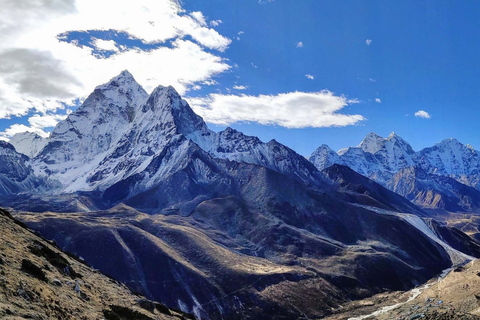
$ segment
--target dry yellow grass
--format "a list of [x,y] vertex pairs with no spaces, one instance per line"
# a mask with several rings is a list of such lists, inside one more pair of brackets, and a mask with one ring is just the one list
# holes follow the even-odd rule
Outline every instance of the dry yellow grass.
[[[139,306],[141,302],[153,305],[144,298],[134,294],[125,286],[107,277],[77,260],[70,257],[54,246],[13,221],[10,217],[0,211],[0,319],[105,319],[104,311],[110,311],[112,306],[118,306],[127,308],[141,319],[177,319],[182,318],[186,315],[168,309],[148,311]],[[76,279],[68,274],[45,256],[32,252],[32,248],[42,248],[61,261],[66,261],[72,271],[80,275]],[[22,264],[25,259],[41,270],[39,274],[43,272],[47,281],[43,281],[34,273],[26,271]]]

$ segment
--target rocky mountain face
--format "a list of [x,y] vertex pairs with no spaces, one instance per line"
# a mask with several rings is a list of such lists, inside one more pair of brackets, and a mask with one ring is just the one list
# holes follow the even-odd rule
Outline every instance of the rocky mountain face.
[[31,132],[24,132],[22,133],[18,133],[13,136],[8,142],[14,146],[16,151],[22,154],[26,155],[30,158],[34,158],[35,156],[39,154],[46,144],[48,139],[42,137],[35,133]]
[[28,157],[15,151],[14,146],[4,141],[0,141],[0,195],[6,196],[4,195],[17,194],[33,190],[45,186],[45,181],[42,179],[34,175],[31,167],[31,163]]
[[421,209],[414,205],[407,199],[388,190],[379,184],[359,174],[348,167],[335,164],[322,171],[333,183],[338,195],[349,202],[356,203],[362,203],[388,210],[400,212],[406,212],[413,213],[421,217],[428,216]]
[[412,201],[412,202],[425,208],[437,208],[449,211],[458,212],[477,212],[480,207],[480,191],[474,188],[461,183],[455,179],[447,176],[426,173],[423,169],[416,167],[401,169],[393,178],[386,183],[386,187]]
[[358,146],[348,148],[335,152],[325,145],[320,146],[311,156],[310,160],[317,168],[321,170],[335,164],[345,165],[403,196],[421,206],[429,208],[438,208],[450,211],[477,211],[480,199],[478,179],[480,170],[479,153],[469,145],[464,145],[455,139],[447,139],[431,147],[415,152],[407,142],[397,135],[393,133],[385,139],[374,133],[369,133]]
[[[79,109],[58,124],[40,153],[32,159],[17,153],[11,145],[5,144],[6,163],[25,163],[16,170],[38,183],[19,191],[11,190],[0,197],[0,204],[13,209],[16,216],[63,248],[82,256],[89,263],[151,299],[164,302],[168,307],[195,314],[198,319],[283,319],[320,318],[332,312],[348,300],[361,298],[387,290],[405,290],[425,281],[446,268],[469,261],[480,254],[480,245],[469,237],[446,226],[434,228],[423,211],[402,197],[344,166],[333,166],[321,172],[308,160],[274,140],[266,143],[230,128],[218,133],[212,132],[172,87],[159,86],[148,96],[129,72],[125,71],[109,82],[96,88]],[[344,155],[361,155],[365,158],[363,174],[377,167],[374,177],[391,180],[399,168],[410,166],[417,156],[400,137],[393,135],[386,140],[372,134],[360,147],[334,154],[325,147],[317,152],[321,163],[335,163],[330,157],[349,165],[358,164]],[[15,176],[5,176],[6,181],[24,181]]]
[[100,273],[72,255],[64,252],[53,243],[39,237],[21,223],[12,218],[8,212],[0,209],[0,318],[5,319],[105,319],[109,320],[118,319],[141,319],[145,320],[164,319],[191,319],[191,316],[182,312],[169,309],[163,305],[150,301],[145,298],[133,293],[124,285]]

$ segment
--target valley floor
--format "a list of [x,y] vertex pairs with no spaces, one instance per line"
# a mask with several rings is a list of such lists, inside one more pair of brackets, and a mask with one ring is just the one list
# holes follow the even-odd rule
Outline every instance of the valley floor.
[[[431,280],[418,296],[416,296],[413,300],[406,302],[415,289],[404,293],[398,292],[380,294],[368,299],[352,302],[337,310],[338,313],[327,318],[329,320],[352,319],[377,319],[382,320],[399,319],[397,320],[418,319],[440,320],[447,319],[480,319],[480,260],[475,260],[462,267],[459,267],[448,273],[445,278],[437,280]],[[387,312],[374,315],[371,314],[387,306],[400,305]],[[363,318],[364,315],[371,315],[373,316]]]

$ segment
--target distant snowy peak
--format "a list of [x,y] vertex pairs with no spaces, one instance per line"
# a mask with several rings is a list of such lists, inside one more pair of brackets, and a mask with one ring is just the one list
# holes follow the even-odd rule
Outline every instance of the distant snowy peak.
[[385,185],[397,175],[395,179],[399,179],[397,174],[409,168],[418,168],[429,174],[451,177],[464,184],[480,189],[480,155],[471,145],[465,145],[454,139],[447,139],[440,142],[431,147],[415,152],[408,143],[399,136],[393,133],[384,138],[374,133],[369,133],[358,146],[341,149],[336,155],[326,146],[322,146],[313,153],[309,160],[319,169],[323,169],[335,163],[348,166],[357,172]]
[[42,137],[35,133],[31,132],[23,132],[15,134],[10,140],[9,143],[13,145],[16,151],[23,154],[29,156],[27,157],[33,158],[42,150],[47,143],[47,139]]
[[459,176],[466,175],[479,174],[480,166],[480,158],[478,152],[471,147],[473,146],[461,144],[457,139],[451,138],[442,141],[431,147],[423,149],[418,153],[421,159],[421,163],[425,170],[431,173],[443,175]]
[[357,147],[351,147],[343,149],[335,154],[328,150],[330,148],[322,146],[313,153],[310,159],[316,166],[320,171],[333,164],[341,164],[349,167],[359,173],[375,180],[380,183],[384,183],[394,175],[398,170],[415,165],[416,159],[416,154],[408,143],[399,136],[392,132],[386,139],[375,133],[369,133]]
[[27,191],[32,193],[40,184],[38,179],[34,177],[29,163],[29,159],[26,155],[16,152],[14,146],[4,141],[0,141],[0,195],[9,195],[15,193],[19,193]]
[[384,138],[375,133],[372,132],[366,135],[366,136],[358,146],[361,149],[365,152],[374,153],[375,153],[380,150],[384,146],[387,139]]
[[334,164],[343,164],[343,162],[339,155],[327,145],[323,144],[313,152],[309,159],[317,168],[327,168],[333,165]]
[[[26,156],[17,152],[16,151],[13,145],[4,141],[0,140],[0,175],[4,176],[9,177],[13,180],[18,181],[22,181],[30,174],[29,163],[28,165],[29,158]],[[1,189],[0,194],[2,194]]]
[[384,138],[375,133],[371,132],[365,137],[358,147],[364,151],[374,154],[384,149],[392,150],[397,149],[401,150],[402,152],[410,155],[415,153],[409,144],[399,136],[393,132],[386,138]]

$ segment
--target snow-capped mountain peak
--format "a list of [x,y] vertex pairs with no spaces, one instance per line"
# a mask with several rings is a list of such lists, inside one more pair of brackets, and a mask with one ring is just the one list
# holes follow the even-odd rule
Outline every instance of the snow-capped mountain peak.
[[39,179],[32,175],[29,158],[26,155],[16,152],[14,146],[4,141],[0,140],[0,195],[6,195],[14,193],[29,192],[33,192],[40,183]]
[[129,129],[137,114],[139,106],[143,105],[148,97],[146,91],[139,85],[128,71],[122,71],[119,75],[102,85],[96,87],[79,108],[64,120],[59,122],[51,134],[46,145],[38,156],[38,160],[33,163],[36,174],[49,176],[65,185],[70,185],[81,176],[85,175],[108,154]]
[[148,114],[149,109],[153,114],[149,116],[157,118],[160,123],[172,125],[170,127],[175,129],[175,133],[182,134],[193,140],[197,132],[208,133],[209,131],[206,125],[201,117],[194,113],[188,104],[178,93],[172,86],[158,86],[152,93],[145,104],[142,108],[143,113]]
[[358,146],[360,148],[364,151],[367,152],[374,154],[378,151],[384,146],[386,139],[373,132],[368,133],[366,136]]
[[16,151],[25,155],[31,158],[35,157],[44,147],[47,143],[47,139],[42,137],[35,133],[31,132],[24,132],[15,134],[10,140],[9,143],[13,145]]
[[[392,153],[395,148],[400,148],[404,152],[408,154],[413,154],[414,152],[410,145],[404,140],[399,136],[393,132],[386,138],[384,138],[377,134],[373,132],[366,135],[366,136],[358,146],[358,148],[362,149],[364,152],[368,152],[374,154],[386,148],[391,150]],[[346,152],[342,149],[342,154]]]
[[[72,113],[64,120],[59,122],[48,139],[48,143],[32,162],[32,168],[35,176],[48,179],[57,189],[52,192],[103,191],[123,181],[135,181],[132,193],[141,192],[143,187],[148,186],[153,176],[160,180],[180,169],[191,145],[195,145],[207,153],[213,158],[255,164],[287,175],[302,182],[318,184],[320,175],[314,166],[306,159],[287,147],[273,140],[266,144],[256,137],[248,136],[231,128],[218,133],[211,131],[201,117],[196,114],[172,86],[157,86],[149,96],[135,80],[131,73],[125,70],[105,84],[97,86],[78,109]],[[168,166],[162,167],[163,159],[176,154]],[[160,166],[163,170],[153,173],[152,168]]]
[[389,179],[400,169],[413,166],[416,160],[416,154],[407,142],[393,132],[386,139],[376,133],[370,132],[357,147],[352,147],[341,149],[335,154],[326,146],[322,146],[315,151],[309,159],[319,169],[323,169],[333,164],[339,164],[348,166],[360,174],[370,177],[374,177],[377,182],[383,183]]
[[395,132],[393,131],[392,131],[387,138],[388,139],[392,139],[392,138],[397,136]]
[[[478,152],[470,145],[465,145],[454,138],[449,138],[438,143],[431,147],[423,149],[419,153],[422,160],[422,165],[427,172],[443,175],[460,177],[463,176],[470,176],[479,172],[480,168],[480,158]],[[479,183],[471,181],[467,183],[474,186]],[[463,178],[461,178],[463,183]]]
[[111,80],[104,84],[99,85],[94,89],[97,90],[107,90],[111,88],[112,87],[131,87],[133,83],[134,84],[138,85],[138,84],[131,73],[127,70],[123,70],[121,73],[111,79]]
[[351,147],[342,149],[336,154],[329,152],[328,147],[322,146],[313,153],[310,159],[318,169],[323,169],[335,163],[346,165],[361,174],[373,179],[381,184],[386,185],[389,179],[402,170],[410,168],[418,168],[429,174],[444,176],[454,178],[461,183],[480,189],[480,154],[470,145],[465,145],[454,138],[445,139],[431,147],[415,152],[408,143],[399,136],[393,132],[385,139],[374,133],[369,133],[358,147]]
[[343,164],[343,162],[338,154],[326,144],[323,144],[313,152],[309,159],[317,168],[325,168],[329,167],[334,164]]
[[159,111],[166,108],[173,108],[177,109],[180,107],[180,103],[181,98],[177,92],[174,88],[170,86],[166,87],[166,86],[159,85],[153,90],[145,104],[142,109],[145,113],[149,109],[153,111]]

